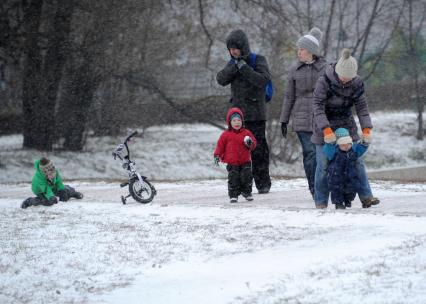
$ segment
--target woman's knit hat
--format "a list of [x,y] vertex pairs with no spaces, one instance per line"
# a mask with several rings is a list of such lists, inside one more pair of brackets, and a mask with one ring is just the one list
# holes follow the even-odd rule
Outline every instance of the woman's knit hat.
[[336,144],[337,142],[337,145],[352,143],[353,142],[349,132],[346,128],[339,128],[335,130],[335,134],[337,139]]
[[345,48],[342,51],[341,57],[339,59],[335,67],[335,70],[338,76],[349,78],[355,78],[357,75],[358,68],[357,61],[354,57],[351,56],[351,52],[350,50]]
[[297,47],[300,48],[306,49],[308,51],[312,54],[319,56],[319,45],[322,35],[322,33],[320,29],[316,27],[315,27],[310,30],[308,34],[301,37],[297,42]]

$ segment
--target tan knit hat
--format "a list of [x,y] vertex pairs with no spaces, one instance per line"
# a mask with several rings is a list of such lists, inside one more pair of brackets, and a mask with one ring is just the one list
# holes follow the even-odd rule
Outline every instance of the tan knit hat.
[[335,70],[338,75],[339,76],[349,78],[355,78],[357,75],[358,67],[357,62],[355,58],[351,56],[351,51],[348,49],[342,49],[342,54],[335,67]]

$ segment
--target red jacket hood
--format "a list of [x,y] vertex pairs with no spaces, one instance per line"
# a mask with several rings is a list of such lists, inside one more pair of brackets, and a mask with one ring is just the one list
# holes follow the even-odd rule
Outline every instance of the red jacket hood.
[[234,113],[238,113],[241,116],[242,120],[242,127],[244,127],[244,116],[242,112],[239,108],[234,107],[234,108],[229,109],[229,110],[226,117],[226,121],[228,125],[228,129],[231,130],[232,130],[231,124],[230,123],[231,117]]

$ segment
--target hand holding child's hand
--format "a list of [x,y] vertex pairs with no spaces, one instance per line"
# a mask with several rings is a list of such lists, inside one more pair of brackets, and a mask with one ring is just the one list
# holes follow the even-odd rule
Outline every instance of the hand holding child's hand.
[[371,128],[364,128],[361,137],[361,143],[364,144],[368,145],[371,144],[372,140]]
[[332,129],[328,127],[323,130],[324,138],[324,142],[328,144],[331,144],[336,142],[336,136]]

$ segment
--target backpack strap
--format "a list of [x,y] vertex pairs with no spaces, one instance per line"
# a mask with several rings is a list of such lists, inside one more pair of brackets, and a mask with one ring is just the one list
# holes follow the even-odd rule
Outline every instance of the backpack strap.
[[257,54],[255,53],[250,53],[248,57],[248,62],[249,60],[248,64],[254,69],[256,69]]
[[[271,101],[272,97],[274,92],[272,82],[273,81],[269,80],[265,87],[265,102],[267,103]],[[256,68],[257,54],[255,53],[250,53],[248,57],[248,63],[253,69],[254,71]]]

